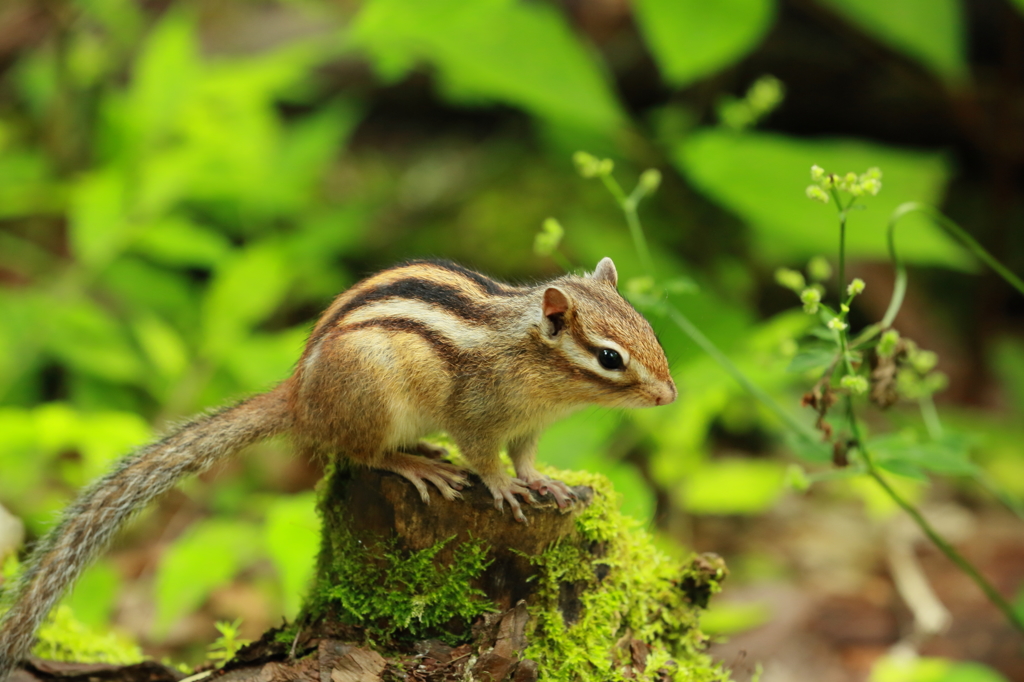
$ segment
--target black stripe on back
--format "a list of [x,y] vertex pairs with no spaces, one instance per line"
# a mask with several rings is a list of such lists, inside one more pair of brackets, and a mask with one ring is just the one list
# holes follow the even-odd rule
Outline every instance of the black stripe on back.
[[415,265],[424,265],[431,266],[461,275],[477,284],[482,290],[491,295],[500,296],[519,296],[527,294],[528,290],[507,285],[496,281],[488,277],[450,261],[443,260],[416,260],[405,263],[406,266]]
[[493,317],[488,310],[461,293],[457,288],[415,277],[409,277],[371,288],[356,296],[335,311],[309,343],[316,343],[331,329],[332,329],[351,311],[371,303],[392,298],[401,298],[421,301],[436,306],[470,322],[485,323],[492,321]]
[[355,297],[339,309],[337,317],[339,319],[349,312],[370,303],[390,298],[402,298],[419,300],[446,310],[467,321],[476,322],[487,321],[491,316],[487,310],[460,292],[457,288],[414,277],[398,280],[370,289]]
[[344,326],[335,331],[339,334],[369,328],[376,328],[415,334],[421,337],[431,344],[435,351],[451,366],[457,366],[461,352],[457,346],[444,336],[428,326],[418,321],[406,318],[392,317],[382,317],[363,321]]

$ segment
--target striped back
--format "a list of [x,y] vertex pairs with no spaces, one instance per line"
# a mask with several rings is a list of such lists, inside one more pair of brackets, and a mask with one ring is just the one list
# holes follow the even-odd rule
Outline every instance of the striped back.
[[[606,258],[592,276],[566,275],[541,285],[518,287],[502,283],[448,261],[413,261],[390,268],[359,282],[336,298],[312,331],[297,372],[314,363],[324,342],[347,333],[370,327],[419,335],[445,361],[452,376],[464,376],[468,367],[503,366],[510,373],[542,385],[554,399],[577,404],[594,403],[638,407],[672,401],[664,396],[674,389],[665,356],[648,322],[617,292],[614,267]],[[621,358],[623,366],[609,369],[601,363],[602,352],[611,350]],[[545,301],[551,295],[564,297],[565,309],[549,315]],[[515,367],[516,360],[528,363],[530,367]]]

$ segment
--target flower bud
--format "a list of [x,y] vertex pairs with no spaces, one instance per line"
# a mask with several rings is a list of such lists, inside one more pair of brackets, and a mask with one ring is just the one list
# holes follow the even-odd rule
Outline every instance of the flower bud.
[[573,161],[580,175],[585,178],[591,178],[595,177],[599,174],[601,162],[593,155],[583,151],[578,151],[573,156]]
[[859,395],[865,393],[868,389],[868,382],[866,378],[858,375],[846,375],[841,378],[840,383],[841,387],[848,390],[855,395]]
[[821,292],[814,288],[807,288],[801,292],[800,297],[805,312],[809,314],[814,314],[818,312],[821,300]]
[[807,286],[803,275],[798,271],[785,268],[778,268],[775,272],[775,281],[780,285],[796,292],[801,292]]
[[890,329],[883,333],[877,347],[877,352],[880,357],[889,358],[893,356],[900,339],[900,335],[898,331],[894,329]]
[[828,328],[837,331],[842,331],[848,328],[848,325],[844,322],[838,317],[833,317],[827,324]]
[[541,231],[535,236],[534,247],[535,254],[539,256],[550,256],[558,247],[564,234],[564,229],[559,222],[554,218],[549,217],[543,222]]
[[829,195],[818,185],[809,185],[805,191],[807,197],[824,204],[829,204]]
[[866,286],[864,281],[859,278],[855,278],[847,287],[847,295],[852,297],[860,294],[864,291]]
[[938,356],[934,351],[920,350],[912,354],[910,360],[915,370],[920,374],[926,374],[936,367],[938,360]]
[[662,178],[660,171],[654,168],[645,170],[640,176],[639,183],[645,194],[650,194],[655,192],[660,185]]
[[746,99],[752,111],[758,117],[772,111],[783,101],[785,94],[785,89],[781,81],[770,75],[763,75],[747,90]]
[[811,177],[812,181],[816,183],[820,183],[825,176],[825,172],[824,169],[817,165],[812,165],[811,170]]

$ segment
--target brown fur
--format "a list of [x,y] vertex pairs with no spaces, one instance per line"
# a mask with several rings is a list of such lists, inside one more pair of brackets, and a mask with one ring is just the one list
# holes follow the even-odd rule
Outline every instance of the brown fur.
[[[533,466],[538,436],[549,423],[586,404],[640,407],[671,402],[676,394],[663,352],[647,321],[617,293],[615,267],[605,258],[591,277],[568,275],[534,287],[511,287],[447,262],[410,262],[369,277],[338,296],[318,321],[293,375],[272,391],[193,422],[123,460],[112,472],[88,488],[66,512],[60,524],[37,545],[16,588],[8,593],[12,605],[0,621],[0,682],[28,654],[36,629],[55,602],[131,516],[186,475],[198,473],[249,444],[278,433],[290,433],[298,448],[326,457],[336,456],[403,475],[428,502],[428,483],[451,500],[466,482],[464,471],[423,454],[418,438],[433,430],[446,430],[492,493],[499,510],[508,502],[517,520],[525,521],[517,496],[529,499],[532,490],[553,492],[560,505],[571,501],[568,488],[539,474]],[[596,360],[602,348],[621,353],[625,366],[612,372]],[[498,455],[506,445],[518,478],[508,476]]]

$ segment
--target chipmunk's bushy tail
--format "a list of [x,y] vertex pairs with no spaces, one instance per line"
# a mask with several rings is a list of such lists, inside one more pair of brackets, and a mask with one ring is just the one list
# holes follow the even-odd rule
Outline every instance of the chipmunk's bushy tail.
[[171,488],[185,476],[199,473],[251,443],[288,430],[291,424],[287,403],[286,384],[211,415],[195,419],[161,440],[144,447],[121,461],[113,471],[89,487],[64,513],[59,525],[42,539],[32,553],[17,584],[4,596],[10,607],[0,618],[0,682],[4,682],[17,664],[28,656],[37,629],[55,603],[127,521],[153,499]]

